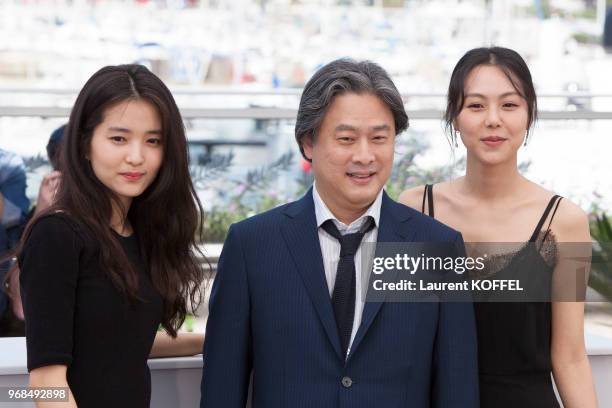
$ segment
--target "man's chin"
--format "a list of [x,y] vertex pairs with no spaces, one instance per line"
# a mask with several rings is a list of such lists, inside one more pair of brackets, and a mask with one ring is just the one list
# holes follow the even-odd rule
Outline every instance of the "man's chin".
[[369,207],[375,200],[378,195],[380,188],[376,188],[375,186],[372,186],[366,190],[357,192],[353,191],[352,193],[347,196],[347,201],[355,208],[362,208]]

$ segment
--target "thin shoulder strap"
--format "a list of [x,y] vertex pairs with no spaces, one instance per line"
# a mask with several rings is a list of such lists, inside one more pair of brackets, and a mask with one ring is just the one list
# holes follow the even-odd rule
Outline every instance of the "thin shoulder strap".
[[560,203],[563,198],[559,196],[558,200],[556,202],[555,207],[551,216],[549,222],[548,226],[542,241],[544,241],[549,233],[550,231],[550,227],[552,223],[554,217],[556,213]]
[[432,216],[430,217],[435,218],[434,213],[433,191],[433,184],[431,185],[429,185],[428,193],[428,204],[429,216]]
[[428,208],[428,215],[432,217],[433,219],[434,215],[433,194],[433,185],[427,184],[426,183],[423,195],[422,208],[422,213],[426,214],[425,213],[425,204],[427,198]]
[[[556,213],[559,203],[562,198],[558,195],[554,195],[549,201],[547,206],[538,223],[529,241],[530,242],[536,242],[538,236],[544,223],[546,220],[553,206],[556,205],[550,221],[548,228],[550,228],[550,224],[552,223],[552,219]],[[548,234],[548,229],[547,232]]]

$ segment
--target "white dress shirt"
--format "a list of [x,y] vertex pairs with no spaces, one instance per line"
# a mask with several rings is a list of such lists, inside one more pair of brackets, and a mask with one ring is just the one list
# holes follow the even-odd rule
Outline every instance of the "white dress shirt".
[[315,208],[315,212],[318,229],[318,234],[329,293],[331,298],[333,293],[341,247],[339,241],[324,230],[321,226],[327,220],[332,219],[341,234],[358,232],[365,220],[368,216],[373,218],[375,223],[375,227],[365,234],[355,255],[356,281],[355,311],[351,336],[347,352],[347,357],[350,352],[351,347],[357,331],[360,325],[365,301],[363,287],[363,276],[361,268],[362,262],[362,252],[363,242],[368,242],[375,243],[377,238],[382,198],[382,188],[373,203],[364,214],[348,225],[341,222],[331,212],[318,193],[315,182],[313,185],[313,196]]

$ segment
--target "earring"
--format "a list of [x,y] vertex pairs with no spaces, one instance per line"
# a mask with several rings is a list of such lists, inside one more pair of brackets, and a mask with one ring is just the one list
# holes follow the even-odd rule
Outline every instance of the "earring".
[[454,129],[453,137],[454,147],[457,148],[458,146],[458,137],[460,137],[460,135],[459,131],[455,130]]
[[529,130],[527,130],[525,135],[524,142],[523,146],[527,146],[528,142],[529,134]]

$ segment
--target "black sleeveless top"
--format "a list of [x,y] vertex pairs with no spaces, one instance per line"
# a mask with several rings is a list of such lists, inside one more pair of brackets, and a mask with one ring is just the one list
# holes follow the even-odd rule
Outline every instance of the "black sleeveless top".
[[[480,389],[480,403],[482,408],[560,408],[554,392],[551,376],[551,302],[474,302],[474,308],[477,328]],[[516,252],[498,255],[494,265],[490,265],[488,273],[503,274],[527,273],[537,271],[537,277],[545,285],[549,286],[556,261],[556,241],[550,231],[550,226],[562,197],[556,195],[551,198],[528,243]],[[425,213],[425,204],[428,203],[428,214],[434,218],[433,185],[426,185],[423,197],[422,213]],[[552,209],[553,211],[547,228],[542,234],[542,228]]]

